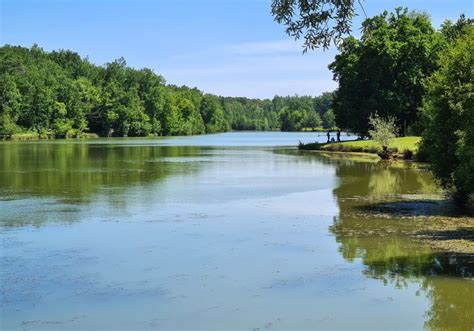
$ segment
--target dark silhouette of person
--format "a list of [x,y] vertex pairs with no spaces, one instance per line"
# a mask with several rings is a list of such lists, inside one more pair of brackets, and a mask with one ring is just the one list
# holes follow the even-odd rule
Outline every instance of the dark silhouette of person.
[[327,143],[331,142],[330,141],[330,131],[328,131],[327,134]]
[[340,128],[337,132],[337,142],[340,142],[341,141],[340,138],[341,133]]

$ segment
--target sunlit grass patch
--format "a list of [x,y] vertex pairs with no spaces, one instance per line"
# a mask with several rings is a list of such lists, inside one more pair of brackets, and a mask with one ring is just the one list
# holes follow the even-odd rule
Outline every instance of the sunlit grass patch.
[[[326,144],[321,146],[321,149],[327,151],[357,152],[374,153],[379,152],[382,148],[379,144],[372,140],[360,140],[356,141],[351,141],[336,143],[332,143]],[[413,136],[409,137],[402,137],[393,139],[389,145],[389,149],[401,153],[405,153],[405,151],[409,151],[415,154],[418,150],[421,137]]]

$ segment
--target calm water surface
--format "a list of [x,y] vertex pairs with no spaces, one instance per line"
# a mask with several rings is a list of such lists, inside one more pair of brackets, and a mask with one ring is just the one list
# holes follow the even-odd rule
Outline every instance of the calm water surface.
[[309,133],[254,133],[244,132],[191,137],[154,139],[111,139],[10,143],[0,143],[0,326],[1,330],[68,329],[196,329],[211,330],[234,329],[255,330],[278,329],[470,329],[474,324],[474,286],[471,260],[458,261],[438,256],[425,247],[402,236],[361,235],[356,229],[389,226],[414,221],[401,217],[367,219],[356,211],[361,196],[372,199],[393,195],[433,194],[439,192],[429,173],[414,166],[388,166],[362,160],[336,159],[314,154],[301,154],[292,149],[282,147],[315,140],[325,141],[325,134]]

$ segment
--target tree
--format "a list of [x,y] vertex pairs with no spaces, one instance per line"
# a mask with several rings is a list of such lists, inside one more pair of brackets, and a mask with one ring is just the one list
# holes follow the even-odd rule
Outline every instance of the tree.
[[318,113],[314,111],[309,111],[304,121],[304,126],[313,130],[322,126],[322,121]]
[[390,141],[394,139],[398,131],[395,118],[390,116],[385,119],[380,117],[377,113],[369,116],[369,122],[370,128],[368,132],[371,138],[382,146],[383,152],[379,155],[384,159],[389,158],[388,148]]
[[302,130],[305,126],[306,112],[303,110],[293,110],[287,107],[284,107],[279,114],[281,123],[281,128],[280,126],[281,131],[298,131]]
[[182,120],[180,110],[177,105],[176,95],[173,93],[168,93],[165,98],[165,103],[164,107],[163,116],[161,120],[164,135],[178,135],[182,134],[182,127],[181,129]]
[[334,111],[331,109],[329,109],[329,110],[325,112],[322,119],[323,119],[323,126],[328,129],[333,128],[336,126]]
[[426,128],[423,134],[421,150],[427,155],[434,173],[441,181],[444,186],[455,190],[458,198],[465,201],[474,191],[474,91],[473,87],[474,67],[474,26],[466,26],[463,30],[461,36],[456,39],[450,48],[446,49],[443,53],[440,60],[440,69],[427,81],[428,91],[423,104],[423,112],[426,118]]
[[228,125],[224,117],[224,113],[221,105],[217,97],[208,94],[203,97],[201,102],[200,111],[202,117],[204,121],[207,133],[213,133],[225,131],[228,129]]
[[18,131],[18,127],[16,123],[20,111],[21,95],[12,77],[9,74],[0,76],[0,134],[5,134],[9,135]]
[[319,96],[314,98],[313,101],[314,108],[317,113],[321,116],[322,116],[331,108],[334,96],[334,92],[324,92]]
[[182,118],[183,122],[181,134],[185,135],[200,134],[205,133],[205,128],[204,123],[200,114],[199,111],[191,100],[182,97],[179,101],[177,106]]
[[150,121],[150,133],[154,135],[161,135],[163,130],[161,119],[163,115],[165,103],[165,94],[167,90],[165,83],[165,79],[161,76],[156,74],[150,69],[143,69],[138,71],[132,71],[131,73],[138,85],[138,93],[140,98],[143,102],[144,109]]
[[474,25],[474,19],[466,18],[464,14],[461,14],[457,21],[454,23],[450,20],[444,21],[441,26],[441,32],[443,36],[448,43],[451,43],[463,34],[466,27]]
[[352,19],[355,14],[355,0],[349,0],[341,1],[337,0],[272,0],[272,11],[275,21],[286,26],[286,33],[296,39],[303,37],[304,41],[304,51],[310,50],[320,47],[327,49],[333,43],[337,45],[342,39],[350,33],[351,29]]
[[419,111],[425,91],[423,81],[433,73],[438,67],[437,59],[444,44],[442,38],[433,28],[428,16],[422,13],[410,12],[405,8],[397,8],[395,13],[384,13],[364,21],[361,40],[351,37],[345,39],[340,49],[340,53],[329,66],[334,74],[334,79],[340,84],[334,95],[333,108],[336,118],[336,122],[339,127],[348,129],[363,136],[368,134],[368,119],[370,114],[378,112],[381,117],[394,116],[403,134],[420,132]]

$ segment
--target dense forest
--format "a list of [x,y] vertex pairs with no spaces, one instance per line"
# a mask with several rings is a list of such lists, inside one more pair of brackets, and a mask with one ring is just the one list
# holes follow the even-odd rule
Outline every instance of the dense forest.
[[221,132],[229,130],[276,130],[293,131],[335,126],[334,115],[331,109],[332,93],[325,93],[319,97],[301,96],[276,97],[265,100],[217,96],[204,93],[196,88],[182,87],[167,84],[164,78],[149,69],[135,69],[127,66],[126,61],[122,58],[101,66],[94,65],[73,51],[65,50],[47,52],[36,45],[30,48],[6,45],[0,48],[0,134],[7,136],[17,133],[33,132],[43,137],[79,137],[88,132],[104,136],[152,136],[186,135]]

